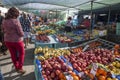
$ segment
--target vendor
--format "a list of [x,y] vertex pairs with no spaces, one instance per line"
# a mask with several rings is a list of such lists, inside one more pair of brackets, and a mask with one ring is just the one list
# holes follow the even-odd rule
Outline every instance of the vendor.
[[71,32],[73,24],[72,23],[72,18],[70,17],[68,17],[68,19],[66,23],[65,30],[67,32]]
[[83,24],[85,28],[89,29],[90,27],[90,21],[87,16],[82,23],[82,26]]

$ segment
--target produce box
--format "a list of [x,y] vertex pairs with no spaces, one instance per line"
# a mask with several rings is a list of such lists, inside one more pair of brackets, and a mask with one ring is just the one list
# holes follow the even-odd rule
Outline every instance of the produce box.
[[68,44],[66,43],[58,43],[54,44],[54,47],[55,49],[60,48],[68,47]]
[[[39,80],[51,80],[55,79],[56,80],[60,79],[67,80],[76,80],[77,77],[77,80],[79,80],[79,78],[74,72],[73,73],[71,69],[73,69],[71,67],[65,64],[62,60],[63,59],[61,59],[58,57],[55,58],[54,56],[53,58],[43,61],[40,62],[40,60],[39,63],[42,63],[40,64],[39,65],[37,61],[36,65],[37,63],[38,65],[36,66],[41,67],[43,68],[38,68],[42,70],[39,70],[41,74],[39,74],[40,75],[39,78],[40,76]],[[51,65],[55,64],[54,65],[54,66]],[[42,74],[42,78],[41,75]],[[70,79],[71,78],[73,79]]]
[[58,34],[53,36],[55,37],[55,38],[57,42],[64,43],[70,43],[74,41],[74,39],[65,34]]
[[38,60],[39,59],[41,61],[46,60],[53,57],[58,57],[62,55],[70,55],[71,54],[69,50],[65,49],[58,49],[45,47],[44,48],[40,47],[39,47],[35,49],[34,54]]
[[108,66],[105,66],[106,69],[112,73],[116,78],[118,75],[120,80],[120,59],[118,58],[116,58],[112,63],[107,65]]
[[35,59],[34,62],[35,69],[34,73],[35,71],[35,76],[36,80],[44,80],[41,72],[42,68],[39,60]]
[[49,43],[45,43],[35,42],[35,48],[40,46],[41,47],[46,47],[53,48],[53,45]]
[[35,47],[40,47],[38,46],[45,47],[54,48],[54,44],[58,44],[57,43],[53,37],[54,36],[50,35],[48,37],[50,41],[50,42],[45,43],[36,41],[35,43]]

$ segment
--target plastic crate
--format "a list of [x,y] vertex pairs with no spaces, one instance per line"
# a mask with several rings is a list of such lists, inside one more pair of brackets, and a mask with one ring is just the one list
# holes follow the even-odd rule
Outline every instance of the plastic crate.
[[61,48],[68,47],[68,43],[56,43],[55,45],[54,43],[54,48]]
[[35,48],[40,46],[41,47],[46,47],[53,48],[53,44],[45,44],[37,42],[35,42]]
[[35,75],[36,80],[44,80],[42,76],[41,70],[43,69],[40,67],[40,61],[36,59],[34,61],[35,71],[34,69]]

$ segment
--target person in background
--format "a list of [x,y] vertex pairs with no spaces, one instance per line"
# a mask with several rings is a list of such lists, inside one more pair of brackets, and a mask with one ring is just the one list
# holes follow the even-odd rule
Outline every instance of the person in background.
[[47,23],[48,19],[47,21],[47,17],[44,18],[44,23]]
[[37,26],[39,24],[40,20],[36,18],[38,17],[35,15],[34,14],[33,21],[32,22],[33,26]]
[[83,24],[85,28],[89,29],[90,27],[90,19],[89,21],[88,17],[86,17],[82,24],[82,26]]
[[29,45],[30,39],[31,32],[30,34],[31,27],[31,23],[26,14],[23,14],[23,17],[20,21],[21,24],[24,32],[24,38],[25,48]]
[[4,40],[6,45],[10,52],[11,58],[17,72],[20,73],[24,74],[24,73],[27,71],[23,70],[24,59],[25,53],[23,39],[24,33],[22,29],[22,27],[18,19],[17,18],[19,15],[19,11],[14,7],[13,7],[9,9],[5,18],[5,20],[3,20],[2,25],[2,29],[4,33]]
[[[4,80],[4,79],[3,75],[1,71],[1,66],[0,69],[0,80]],[[2,44],[0,41],[0,46],[1,48]]]
[[[1,54],[6,55],[7,54],[6,51],[7,53],[7,48],[4,42],[4,33],[2,31],[2,22],[4,19],[4,18],[1,14],[1,10],[0,12],[0,42],[2,43],[2,47],[1,45],[0,50]],[[5,17],[6,15],[8,13],[5,13]]]
[[72,30],[72,26],[73,26],[72,22],[72,18],[70,17],[68,17],[66,24],[65,31],[67,32],[71,32]]
[[28,19],[31,21],[32,21],[30,14],[27,14]]

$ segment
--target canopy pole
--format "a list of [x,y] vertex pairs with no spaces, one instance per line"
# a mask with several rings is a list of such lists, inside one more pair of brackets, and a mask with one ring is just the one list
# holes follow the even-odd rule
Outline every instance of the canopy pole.
[[67,19],[69,16],[69,9],[68,12]]
[[91,2],[91,13],[90,26],[90,33],[92,34],[93,21],[93,0]]
[[56,10],[56,22],[57,20],[57,8]]
[[[109,26],[110,22],[110,18],[111,10],[111,6],[109,6],[109,10],[108,17],[107,26],[108,24],[107,29],[107,33],[108,34],[109,29],[110,25]],[[109,36],[108,35],[106,37],[107,40]]]
[[111,6],[109,6],[109,11],[108,16],[108,20],[107,24],[109,25],[110,20],[111,10]]

